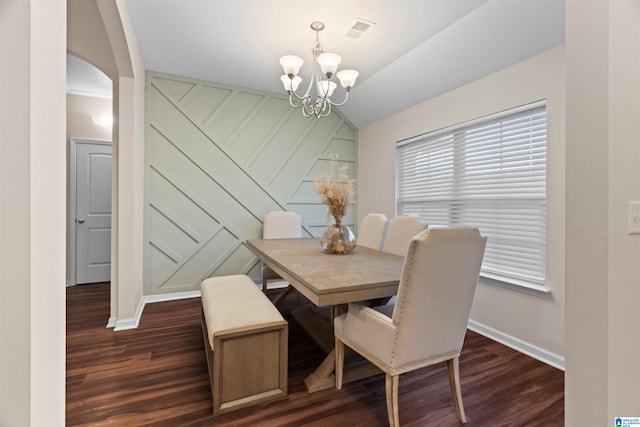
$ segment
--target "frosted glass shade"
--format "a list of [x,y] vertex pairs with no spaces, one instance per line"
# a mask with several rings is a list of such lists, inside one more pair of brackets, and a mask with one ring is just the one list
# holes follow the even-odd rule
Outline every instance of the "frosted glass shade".
[[323,73],[328,77],[335,73],[341,61],[341,57],[339,55],[331,53],[324,53],[318,56],[317,61],[320,66]]
[[297,89],[302,80],[302,78],[298,76],[296,76],[292,79],[287,75],[281,75],[281,80],[286,91],[291,91],[295,92]]
[[355,70],[343,70],[339,72],[338,71],[337,76],[343,88],[347,89],[353,87],[358,76],[359,76],[359,72]]
[[330,97],[337,86],[336,83],[327,80],[323,80],[319,82],[317,89],[318,98],[319,97]]
[[285,55],[280,58],[280,63],[283,68],[284,73],[287,75],[297,76],[302,65],[303,65],[303,61],[300,57],[293,55]]

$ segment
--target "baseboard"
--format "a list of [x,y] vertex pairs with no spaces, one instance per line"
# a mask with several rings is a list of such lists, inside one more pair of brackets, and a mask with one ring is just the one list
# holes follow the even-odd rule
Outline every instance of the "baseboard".
[[135,329],[138,327],[140,320],[145,304],[144,295],[140,300],[133,318],[124,319],[120,319],[116,320],[116,325],[115,323],[114,331],[120,331],[124,330]]
[[504,333],[475,321],[469,319],[468,326],[469,329],[520,352],[561,370],[565,371],[565,361],[564,357],[524,341],[520,339]]
[[201,295],[200,290],[194,290],[192,291],[179,292],[171,293],[159,294],[149,295],[143,296],[145,303],[151,303],[168,301],[184,299],[200,297]]
[[[142,296],[137,308],[134,318],[124,319],[110,318],[107,325],[108,328],[114,328],[114,331],[118,331],[131,329],[135,329],[138,327],[145,305],[148,303],[163,302],[183,299],[198,298],[202,295],[200,290],[195,290],[191,291],[149,295]],[[287,286],[279,283],[276,287]]]
[[200,297],[200,290],[192,291],[173,293],[162,294],[142,296],[140,300],[135,314],[133,318],[125,319],[117,319],[112,317],[109,319],[107,327],[113,327],[115,331],[119,331],[132,329],[136,329],[139,325],[140,320],[145,306],[148,303],[160,302],[190,298]]
[[108,324],[107,322],[106,328],[115,328],[117,322],[117,318],[112,316],[108,320]]

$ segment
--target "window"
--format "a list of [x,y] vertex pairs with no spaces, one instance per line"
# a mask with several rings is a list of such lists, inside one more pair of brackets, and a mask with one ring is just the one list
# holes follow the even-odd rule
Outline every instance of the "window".
[[401,141],[397,145],[397,215],[416,215],[429,224],[438,225],[479,227],[482,234],[488,237],[481,277],[485,280],[499,285],[523,289],[536,294],[548,294],[545,284],[546,234],[546,109],[544,101],[535,103]]

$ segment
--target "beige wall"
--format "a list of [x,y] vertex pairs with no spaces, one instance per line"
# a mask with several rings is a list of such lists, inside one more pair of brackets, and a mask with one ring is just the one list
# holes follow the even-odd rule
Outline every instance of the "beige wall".
[[480,283],[478,287],[470,319],[497,338],[535,352],[537,357],[545,358],[556,364],[561,364],[564,351],[564,186],[564,128],[565,114],[564,47],[558,47],[528,60],[478,80],[465,86],[359,129],[359,185],[358,216],[360,220],[367,212],[383,212],[390,217],[395,216],[395,143],[400,140],[541,99],[547,99],[548,123],[547,255],[547,285],[551,290],[551,296],[547,299]]
[[91,116],[95,114],[99,115],[108,114],[112,114],[112,100],[110,99],[68,94],[67,97],[67,139],[74,138],[79,138],[101,140],[111,140],[112,127],[99,127],[92,121]]
[[640,201],[640,5],[636,0],[612,0],[595,2],[568,1],[566,22],[567,76],[567,144],[566,181],[567,185],[566,268],[566,334],[565,425],[570,426],[596,426],[613,425],[614,416],[640,416],[640,323],[637,306],[640,301],[640,234],[629,235],[627,229],[628,201]]
[[64,339],[65,321],[64,251],[65,239],[65,97],[66,2],[38,1],[0,2],[0,59],[2,66],[0,77],[0,391],[0,426],[62,426],[65,421],[65,343]]
[[118,214],[114,223],[115,233],[112,237],[111,323],[117,329],[125,329],[137,326],[143,305],[143,200],[144,154],[145,70],[124,0],[116,0],[116,6],[109,0],[97,0],[100,8],[118,69],[119,74],[114,82],[114,134],[112,138],[117,155],[116,163],[117,175],[114,179],[113,188],[117,188],[112,206],[116,207]]

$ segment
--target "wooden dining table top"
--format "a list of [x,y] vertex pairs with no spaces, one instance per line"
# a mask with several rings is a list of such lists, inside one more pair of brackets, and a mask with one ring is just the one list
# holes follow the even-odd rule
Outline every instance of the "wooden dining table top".
[[329,254],[322,252],[319,238],[293,238],[291,239],[255,239],[246,241],[246,246],[266,264],[313,303],[318,306],[328,306],[396,295],[404,261],[403,257],[357,245],[352,253],[345,255]]

